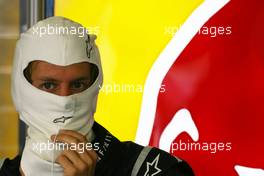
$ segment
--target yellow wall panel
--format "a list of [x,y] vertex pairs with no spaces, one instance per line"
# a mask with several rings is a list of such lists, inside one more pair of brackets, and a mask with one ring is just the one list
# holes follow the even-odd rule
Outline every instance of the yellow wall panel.
[[[56,0],[55,9],[55,15],[67,17],[82,24],[98,36],[97,43],[101,53],[104,75],[104,87],[99,96],[97,112],[95,116],[96,120],[117,137],[122,140],[134,140],[136,133],[142,98],[142,91],[139,89],[143,87],[149,71],[152,65],[160,53],[169,41],[176,30],[203,0],[193,0],[189,1],[179,0],[168,0],[144,1],[140,0],[128,1],[113,0],[113,1],[102,0],[98,1],[84,0]],[[109,92],[111,87],[113,89],[116,85],[116,92]],[[124,91],[118,92],[118,87],[122,89]],[[132,88],[135,88],[133,92]]]
[[0,1],[0,91],[0,151],[0,159],[5,157],[9,157],[11,158],[17,155],[18,149],[18,125],[19,121],[18,120],[18,116],[12,103],[10,87],[11,75],[12,63],[15,45],[19,32],[19,0],[10,0],[8,1]]

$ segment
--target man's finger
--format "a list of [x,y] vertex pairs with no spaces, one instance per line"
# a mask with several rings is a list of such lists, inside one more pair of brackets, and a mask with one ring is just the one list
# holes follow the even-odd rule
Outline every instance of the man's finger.
[[87,150],[83,152],[78,152],[82,160],[89,165],[93,164],[94,165],[95,165],[97,160],[98,156],[95,151],[91,150]]
[[65,169],[69,169],[73,167],[74,167],[71,161],[63,154],[62,154],[58,156],[56,160],[56,162],[60,164],[64,169],[65,171]]
[[[79,156],[81,155],[77,154],[77,152],[71,150],[66,150],[68,151],[64,151],[62,155],[63,155],[73,164],[76,169],[77,167],[78,172],[82,173],[87,172],[88,172],[89,168],[92,168],[95,164],[95,163],[91,158],[87,153],[85,157],[84,153],[82,157]],[[84,157],[84,159],[81,158]]]
[[81,142],[82,141],[77,140],[79,139],[72,136],[66,134],[60,133],[56,135],[52,135],[51,138],[51,140],[55,142],[61,142],[69,144],[74,144],[72,143],[77,144]]
[[59,134],[65,134],[76,138],[80,141],[83,142],[87,142],[87,140],[85,136],[80,133],[77,132],[72,130],[67,130],[63,129],[59,131]]
[[93,160],[93,161],[97,161],[98,156],[96,152],[95,151],[91,149],[92,150],[86,150],[86,151]]
[[86,165],[90,167],[95,165],[96,164],[96,160],[95,160],[86,152],[82,153],[79,153],[79,155],[82,160],[82,161],[86,163]]
[[83,163],[83,160],[82,160],[77,152],[70,150],[66,150],[61,154],[65,156],[66,156],[71,163],[77,167],[79,165]]

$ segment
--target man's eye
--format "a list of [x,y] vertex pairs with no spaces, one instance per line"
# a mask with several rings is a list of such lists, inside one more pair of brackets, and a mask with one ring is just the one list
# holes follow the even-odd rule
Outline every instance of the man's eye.
[[46,82],[42,84],[41,87],[42,89],[51,90],[56,88],[56,84],[51,82]]
[[73,82],[71,86],[72,89],[84,90],[84,89],[88,88],[88,84],[83,82],[78,82],[80,81],[76,82]]

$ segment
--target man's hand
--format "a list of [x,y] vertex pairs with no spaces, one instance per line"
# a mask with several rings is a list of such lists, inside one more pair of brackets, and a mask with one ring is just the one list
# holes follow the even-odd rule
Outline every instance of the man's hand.
[[[96,152],[92,150],[85,150],[87,149],[81,150],[81,151],[77,149],[76,151],[71,150],[67,150],[63,151],[61,155],[60,154],[56,160],[57,164],[58,162],[64,169],[64,176],[93,176],[94,174],[96,164],[97,156]],[[61,142],[69,145],[74,144],[78,145],[79,143],[83,143],[85,144],[89,142],[86,139],[86,137],[79,133],[71,130],[60,130],[59,134],[56,136],[57,135],[52,135],[51,137],[52,141],[57,142]]]

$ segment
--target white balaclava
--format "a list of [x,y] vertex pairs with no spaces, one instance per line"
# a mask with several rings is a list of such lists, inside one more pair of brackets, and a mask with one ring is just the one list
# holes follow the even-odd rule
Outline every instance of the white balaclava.
[[[21,34],[20,38],[17,42],[14,59],[12,78],[12,95],[14,104],[21,120],[25,122],[28,126],[26,142],[21,161],[21,165],[22,169],[26,175],[54,175],[59,176],[64,174],[61,166],[53,162],[62,150],[54,150],[39,148],[51,142],[50,139],[51,135],[58,134],[60,129],[68,129],[76,131],[86,136],[89,142],[91,140],[92,134],[92,128],[94,121],[93,117],[96,110],[97,98],[99,89],[102,85],[103,78],[99,52],[95,42],[96,36],[87,34],[85,28],[79,24],[63,17],[51,17],[37,23],[24,33]],[[30,62],[38,60],[61,66],[65,66],[77,63],[88,62],[97,65],[98,73],[92,85],[87,89],[82,92],[68,96],[60,96],[40,90],[29,83],[25,77],[23,72]]]

